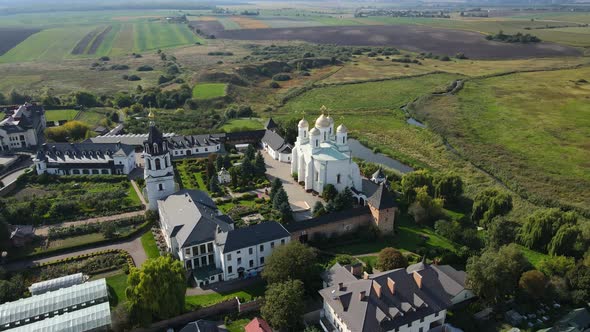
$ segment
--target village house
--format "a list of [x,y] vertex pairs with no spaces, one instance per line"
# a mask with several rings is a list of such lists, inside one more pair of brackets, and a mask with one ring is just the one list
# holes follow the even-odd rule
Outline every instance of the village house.
[[319,291],[324,301],[320,322],[324,331],[346,331],[353,332],[394,331],[423,332],[445,324],[447,310],[454,305],[473,298],[473,293],[465,288],[465,273],[448,266],[427,265],[424,261],[407,267],[373,274],[365,274],[359,279],[354,267],[344,267],[336,264],[322,276],[327,287]]
[[248,277],[257,275],[264,267],[266,258],[271,254],[275,247],[288,243],[290,239],[290,234],[281,224],[274,222],[267,222],[243,228],[234,229],[233,221],[228,216],[221,213],[207,193],[197,190],[182,190],[158,201],[161,228],[169,251],[176,257],[182,261],[187,270],[191,272],[197,286],[201,286],[221,281]]
[[128,174],[134,170],[136,165],[134,147],[119,143],[44,143],[37,153],[33,160],[37,174],[72,175],[104,175],[117,174],[115,175]]
[[14,150],[35,148],[40,145],[44,140],[43,132],[46,127],[45,111],[42,105],[26,103],[24,105],[3,109],[0,113],[0,152],[10,151]]
[[284,138],[280,136],[277,132],[278,126],[271,117],[267,122],[265,126],[266,129],[264,135],[261,139],[261,143],[264,150],[275,160],[287,163],[291,162],[291,158],[293,146],[286,142]]

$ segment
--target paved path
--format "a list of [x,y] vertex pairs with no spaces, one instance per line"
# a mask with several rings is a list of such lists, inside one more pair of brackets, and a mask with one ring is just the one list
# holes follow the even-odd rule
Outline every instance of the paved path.
[[[280,178],[283,183],[283,186],[288,195],[290,201],[292,205],[296,202],[306,202],[310,209],[306,211],[300,212],[294,214],[295,220],[301,220],[311,218],[311,211],[317,201],[324,201],[319,197],[306,192],[301,185],[298,184],[293,178],[291,174],[291,164],[277,161],[273,159],[264,151],[262,151],[265,161],[267,169],[267,175],[271,183],[276,178]],[[302,204],[297,204],[298,208]],[[295,211],[297,207],[293,207]]]
[[127,251],[132,257],[136,265],[139,266],[148,259],[141,243],[141,234],[133,238],[112,244],[100,245],[95,247],[62,254],[53,255],[38,259],[27,259],[5,265],[4,268],[8,270],[19,270],[34,266],[37,264],[80,255],[94,252],[109,249],[119,249]]
[[[99,217],[91,218],[83,220],[68,222],[64,222],[59,224],[55,224],[43,226],[41,226],[35,229],[35,235],[40,236],[47,236],[50,227],[64,227],[80,225],[92,223],[113,221],[130,218],[146,214],[144,210],[139,210],[141,211],[136,211],[114,215],[108,216]],[[136,192],[139,197],[142,204],[147,207],[147,204],[137,185],[135,181],[132,180],[131,183]]]
[[11,167],[18,168],[26,167],[27,168],[17,170],[17,171],[0,176],[0,180],[6,185],[14,181],[21,175],[25,173],[26,169],[32,165],[33,164],[32,159],[28,158],[26,158],[21,161],[17,162],[18,163],[14,165]]
[[234,280],[222,282],[215,283],[201,288],[187,288],[186,294],[187,296],[194,295],[199,295],[214,294],[218,293],[225,294],[235,291],[243,289],[254,285],[261,282],[262,279],[259,277],[250,278],[241,280]]

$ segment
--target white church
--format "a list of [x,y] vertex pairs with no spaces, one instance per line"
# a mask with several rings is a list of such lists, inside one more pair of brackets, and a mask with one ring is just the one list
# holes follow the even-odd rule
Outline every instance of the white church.
[[334,118],[324,115],[325,106],[322,106],[322,113],[315,122],[315,126],[310,130],[308,121],[304,118],[298,123],[298,137],[292,150],[291,163],[291,172],[296,173],[298,182],[304,182],[305,190],[313,190],[321,194],[326,184],[333,184],[339,192],[347,187],[362,191],[362,180],[359,167],[353,160],[347,139],[348,129],[341,123],[334,131]]

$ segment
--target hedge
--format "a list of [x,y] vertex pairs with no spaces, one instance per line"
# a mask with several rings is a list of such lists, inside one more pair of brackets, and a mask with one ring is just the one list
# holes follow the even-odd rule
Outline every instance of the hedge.
[[[86,224],[69,226],[67,227],[50,227],[48,234],[48,239],[53,240],[57,239],[61,239],[73,236],[78,236],[88,234],[97,233],[101,231],[101,227],[106,222],[95,222]],[[139,216],[130,218],[113,221],[108,222],[114,223],[117,228],[131,225],[135,225],[140,224],[146,221],[145,216]]]

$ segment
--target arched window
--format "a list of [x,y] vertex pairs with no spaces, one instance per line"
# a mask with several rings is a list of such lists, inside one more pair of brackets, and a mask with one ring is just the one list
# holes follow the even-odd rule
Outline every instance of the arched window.
[[164,189],[163,184],[159,184],[158,187],[159,187],[159,191],[163,191]]
[[147,167],[149,171],[150,169],[151,171],[152,167],[151,159],[147,159]]
[[307,132],[308,131],[304,130],[304,134],[303,137],[306,138],[307,136],[306,137]]
[[345,138],[343,135],[342,140],[342,144],[346,143],[345,142]]
[[158,147],[157,143],[154,143],[153,146],[153,154],[157,154],[158,152]]
[[337,182],[338,184],[341,183],[341,175],[339,174],[337,174]]
[[315,142],[315,147],[318,147],[319,144],[319,140],[316,139]]
[[158,158],[156,158],[155,161],[155,168],[156,170],[160,170],[161,168],[161,160]]
[[324,132],[324,140],[326,140],[326,132]]
[[169,167],[169,156],[166,156],[165,159],[165,166],[166,168]]

